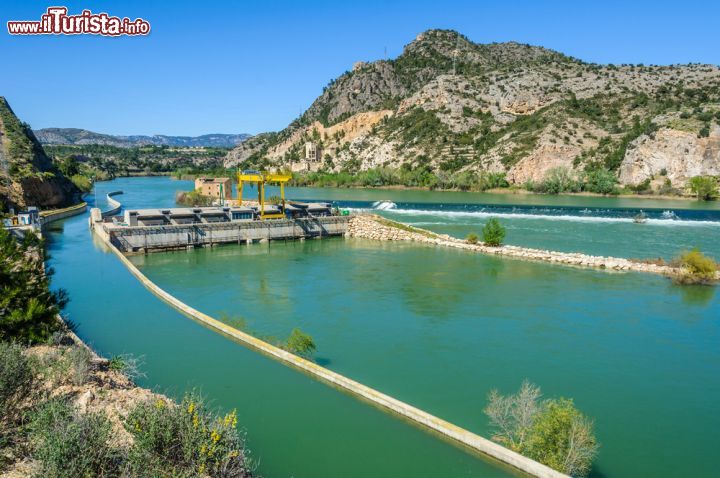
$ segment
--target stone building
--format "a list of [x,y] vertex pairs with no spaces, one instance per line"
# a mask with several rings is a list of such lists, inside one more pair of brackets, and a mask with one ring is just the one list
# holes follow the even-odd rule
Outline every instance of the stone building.
[[316,143],[312,142],[305,142],[305,155],[304,159],[309,162],[317,162],[321,161],[322,155],[322,148],[317,145]]
[[204,196],[225,199],[232,199],[232,182],[230,178],[220,177],[222,178],[214,178],[200,177],[195,180],[195,190]]

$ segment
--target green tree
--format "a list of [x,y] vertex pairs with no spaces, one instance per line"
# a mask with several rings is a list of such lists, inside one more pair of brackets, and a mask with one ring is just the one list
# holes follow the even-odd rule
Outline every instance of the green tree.
[[527,446],[527,454],[533,459],[572,476],[587,476],[598,447],[593,430],[593,423],[576,408],[572,400],[562,398],[547,401],[540,412],[534,417]]
[[497,247],[501,245],[505,237],[506,232],[505,229],[496,218],[490,218],[483,228],[482,233],[483,238],[483,242],[488,246]]
[[10,339],[26,342],[35,343],[47,340],[53,332],[61,326],[56,316],[68,300],[63,290],[53,292],[49,290],[49,276],[53,270],[44,271],[42,243],[34,234],[27,234],[22,242],[18,242],[4,229],[0,229],[0,303],[0,339]]
[[718,184],[716,179],[711,176],[696,176],[691,178],[689,182],[690,189],[696,196],[698,200],[715,200],[718,196]]
[[316,346],[312,337],[297,328],[294,328],[291,333],[284,348],[290,352],[303,357],[310,357],[316,349]]
[[584,188],[587,191],[602,194],[617,194],[617,178],[614,173],[606,169],[596,169],[586,173]]
[[577,409],[572,400],[563,398],[543,400],[540,388],[524,380],[518,393],[504,396],[494,390],[490,392],[485,412],[495,432],[492,439],[513,450],[557,470],[572,476],[583,477],[589,473],[593,459],[597,455],[598,445],[594,434],[592,421]]

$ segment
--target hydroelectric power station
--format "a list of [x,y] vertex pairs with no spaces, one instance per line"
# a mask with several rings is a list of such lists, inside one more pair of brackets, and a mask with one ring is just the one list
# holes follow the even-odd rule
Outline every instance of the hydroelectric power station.
[[[287,175],[254,171],[243,171],[238,173],[238,194],[236,200],[228,200],[221,185],[218,206],[151,209],[126,209],[122,215],[113,215],[101,212],[97,209],[92,210],[90,221],[93,229],[104,236],[114,246],[123,253],[143,253],[168,250],[189,249],[227,243],[248,244],[273,240],[291,240],[345,235],[350,217],[327,203],[302,203],[285,200],[284,186],[292,177]],[[242,193],[244,183],[251,183],[257,187],[258,199],[243,206]],[[265,191],[268,184],[280,186],[280,198],[273,203],[266,202]]]

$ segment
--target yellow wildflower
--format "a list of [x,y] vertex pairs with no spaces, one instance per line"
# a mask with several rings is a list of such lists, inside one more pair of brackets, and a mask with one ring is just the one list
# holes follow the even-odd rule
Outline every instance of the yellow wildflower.
[[235,408],[233,411],[225,415],[223,422],[224,426],[226,427],[230,426],[235,427],[237,423],[237,414]]
[[193,413],[195,409],[195,405],[193,401],[191,401],[187,408],[188,414],[193,414]]

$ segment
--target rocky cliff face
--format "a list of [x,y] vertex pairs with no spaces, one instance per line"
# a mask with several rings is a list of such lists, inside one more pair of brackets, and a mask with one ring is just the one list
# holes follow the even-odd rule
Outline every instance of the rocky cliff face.
[[663,127],[652,135],[643,135],[633,142],[621,165],[619,172],[621,183],[637,184],[649,178],[658,178],[663,177],[669,179],[672,184],[684,184],[694,176],[703,175],[720,176],[720,126],[714,125],[707,137],[700,137],[693,131],[689,131]]
[[68,178],[63,175],[52,161],[45,153],[29,127],[17,118],[5,99],[0,96],[0,211],[4,211],[11,207],[21,208],[29,205],[50,208],[66,206],[78,201],[79,191]]
[[[544,48],[514,43],[476,44],[454,31],[432,30],[418,36],[397,59],[358,64],[329,84],[303,115],[279,133],[259,135],[248,140],[226,156],[226,166],[269,167],[353,172],[373,167],[423,167],[442,174],[462,172],[504,172],[511,183],[541,182],[550,168],[562,166],[581,174],[586,170],[602,168],[615,172],[624,184],[636,184],[655,177],[664,169],[674,186],[682,186],[690,174],[717,174],[720,161],[714,137],[720,122],[720,67],[709,65],[687,65],[661,66],[589,64]],[[305,145],[311,142],[320,152],[318,157],[308,157]]]

